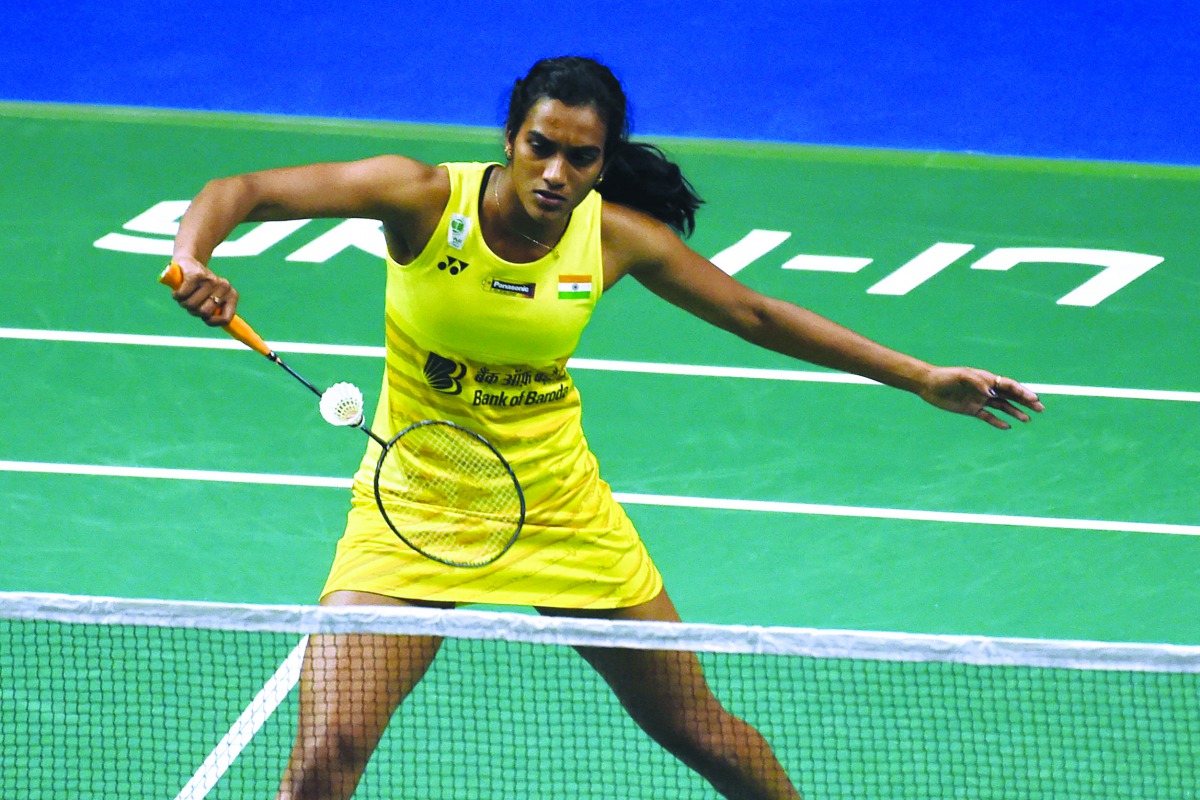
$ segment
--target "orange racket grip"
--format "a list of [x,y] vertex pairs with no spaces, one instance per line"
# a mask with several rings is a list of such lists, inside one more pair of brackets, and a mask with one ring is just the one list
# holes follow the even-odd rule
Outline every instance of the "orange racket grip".
[[[255,330],[239,316],[235,315],[228,325],[222,327],[231,336],[253,350],[269,358],[275,357],[272,350]],[[174,290],[180,287],[182,280],[182,274],[180,266],[174,262],[170,262],[159,277],[159,282]]]

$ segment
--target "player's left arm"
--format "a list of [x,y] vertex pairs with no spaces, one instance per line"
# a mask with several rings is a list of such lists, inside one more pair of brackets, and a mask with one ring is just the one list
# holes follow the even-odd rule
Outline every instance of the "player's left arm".
[[964,367],[938,367],[882,345],[805,308],[755,291],[734,279],[688,247],[669,227],[633,210],[605,204],[604,239],[606,283],[610,285],[627,273],[659,296],[702,319],[759,346],[817,365],[859,375],[911,392],[942,409],[977,417],[1000,429],[1007,429],[1011,425],[991,412],[999,411],[1025,423],[1031,418],[1019,405],[1038,412],[1044,408],[1034,393],[1019,383],[986,370]]

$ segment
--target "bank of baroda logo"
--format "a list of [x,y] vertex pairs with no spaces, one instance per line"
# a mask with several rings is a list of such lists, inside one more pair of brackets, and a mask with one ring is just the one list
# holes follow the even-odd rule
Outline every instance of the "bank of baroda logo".
[[452,395],[460,395],[463,388],[461,382],[467,371],[466,365],[434,353],[430,352],[423,369],[427,381],[431,387],[441,392]]

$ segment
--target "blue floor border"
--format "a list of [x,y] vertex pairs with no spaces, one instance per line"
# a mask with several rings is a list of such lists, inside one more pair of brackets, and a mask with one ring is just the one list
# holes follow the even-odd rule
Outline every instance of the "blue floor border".
[[510,83],[538,57],[569,52],[597,55],[615,68],[633,99],[635,133],[1077,159],[1200,165],[1200,133],[1189,116],[1200,74],[1200,15],[1185,3],[1156,0],[1131,6],[1099,6],[1079,0],[1046,4],[1022,0],[1001,4],[971,0],[949,5],[918,0],[767,0],[739,9],[718,2],[554,3],[410,0],[404,4],[299,2],[281,8],[221,0],[201,4],[123,0],[104,5],[41,0],[7,10],[0,56],[0,100],[102,104],[496,126]]

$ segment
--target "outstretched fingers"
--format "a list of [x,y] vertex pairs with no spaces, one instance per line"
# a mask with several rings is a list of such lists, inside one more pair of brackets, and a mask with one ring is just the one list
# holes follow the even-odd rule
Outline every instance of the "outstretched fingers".
[[1030,422],[1031,417],[1021,406],[1036,412],[1044,411],[1044,407],[1037,394],[1015,380],[1001,376],[992,376],[990,384],[986,390],[986,397],[973,415],[996,428],[1004,430],[1011,428],[1010,423],[992,412],[997,411],[1024,423]]
[[980,369],[957,367],[931,369],[920,393],[923,399],[944,410],[975,417],[996,428],[1007,431],[1011,426],[1007,418],[1028,422],[1031,418],[1027,411],[1041,412],[1044,408],[1036,393],[1014,380]]
[[[993,385],[993,394],[996,399],[1008,401],[1014,401],[1036,412],[1044,411],[1044,407],[1037,394],[1022,384],[1010,378],[996,376]],[[1029,416],[1025,415],[1027,421]]]

